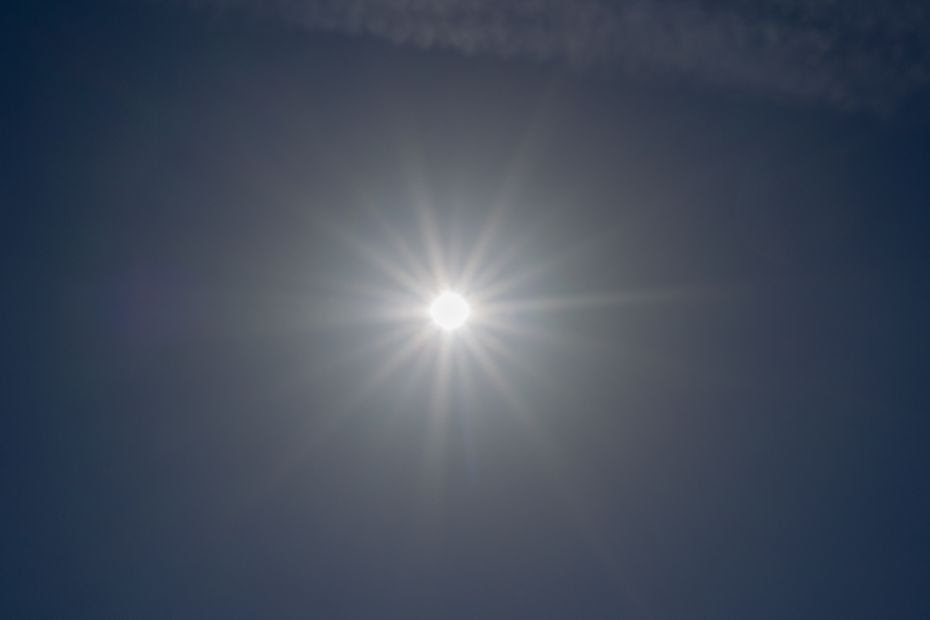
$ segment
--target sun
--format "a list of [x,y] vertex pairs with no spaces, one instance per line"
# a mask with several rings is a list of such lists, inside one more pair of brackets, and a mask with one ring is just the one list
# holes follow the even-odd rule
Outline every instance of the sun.
[[447,332],[455,331],[466,323],[471,313],[471,309],[467,301],[460,294],[450,291],[444,291],[434,299],[429,308],[429,313],[435,325]]

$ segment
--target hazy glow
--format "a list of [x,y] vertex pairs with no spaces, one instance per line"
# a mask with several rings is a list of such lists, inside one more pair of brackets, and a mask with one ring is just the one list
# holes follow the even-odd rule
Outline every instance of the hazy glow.
[[[534,159],[534,135],[517,148],[516,161],[504,172],[499,195],[491,197],[492,207],[463,210],[457,201],[447,212],[436,210],[424,167],[416,158],[402,161],[409,175],[409,195],[396,196],[409,208],[381,204],[384,197],[359,191],[359,208],[369,217],[345,219],[337,210],[322,224],[338,244],[350,250],[346,270],[324,269],[327,295],[310,296],[308,305],[293,304],[298,330],[304,330],[309,316],[334,329],[352,325],[362,328],[357,338],[339,330],[339,341],[352,348],[337,353],[321,379],[338,371],[350,377],[363,372],[323,417],[321,428],[313,427],[315,441],[362,409],[376,434],[416,432],[424,441],[419,503],[431,529],[444,514],[443,491],[453,459],[445,453],[454,448],[473,482],[480,470],[474,462],[486,451],[475,444],[497,425],[498,412],[511,415],[543,458],[538,462],[553,476],[583,528],[597,528],[599,520],[576,490],[587,487],[575,478],[572,464],[541,420],[554,419],[567,401],[555,391],[561,383],[552,373],[570,370],[571,361],[587,350],[601,352],[611,345],[583,326],[583,316],[567,321],[551,320],[551,314],[611,310],[610,318],[617,318],[619,309],[634,304],[675,301],[683,290],[578,290],[589,262],[615,241],[615,230],[606,230],[562,244],[561,222],[539,217],[535,208],[518,209],[513,200],[523,192],[521,174]],[[573,338],[574,324],[592,337]],[[567,349],[569,357],[561,361],[552,357]],[[422,434],[409,423],[413,419],[422,424]],[[601,545],[595,531],[591,542]],[[334,380],[333,393],[343,383]],[[487,197],[485,186],[477,195]]]
[[437,326],[446,331],[452,331],[457,329],[463,325],[467,320],[470,314],[470,308],[468,303],[462,296],[454,292],[446,291],[437,296],[430,306],[429,311],[431,317],[433,321]]

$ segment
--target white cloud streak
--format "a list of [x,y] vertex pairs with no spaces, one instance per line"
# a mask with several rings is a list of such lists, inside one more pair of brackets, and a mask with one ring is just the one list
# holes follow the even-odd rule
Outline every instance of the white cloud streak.
[[930,4],[924,0],[630,0],[610,2],[599,0],[200,0],[196,4],[225,9],[246,8],[264,10],[310,29],[379,37],[399,45],[455,50],[467,54],[489,54],[565,62],[581,66],[604,66],[622,73],[667,79],[686,79],[793,101],[852,107],[887,107],[930,82]]

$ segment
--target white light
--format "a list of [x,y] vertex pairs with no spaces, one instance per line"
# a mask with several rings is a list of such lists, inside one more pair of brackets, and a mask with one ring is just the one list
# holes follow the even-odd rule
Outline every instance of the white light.
[[431,318],[437,326],[446,331],[452,331],[462,326],[467,320],[470,314],[470,307],[464,298],[455,292],[447,291],[436,297],[430,306],[429,310]]

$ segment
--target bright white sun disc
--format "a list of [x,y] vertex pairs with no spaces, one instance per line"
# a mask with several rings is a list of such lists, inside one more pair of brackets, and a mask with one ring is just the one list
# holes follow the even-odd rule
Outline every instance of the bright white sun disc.
[[437,326],[446,331],[452,331],[462,326],[467,320],[471,311],[467,301],[460,295],[454,292],[446,291],[437,296],[430,305],[429,312],[433,321]]

